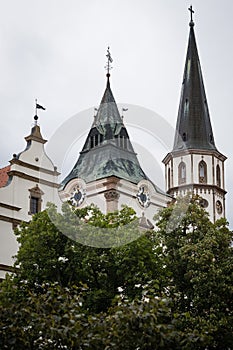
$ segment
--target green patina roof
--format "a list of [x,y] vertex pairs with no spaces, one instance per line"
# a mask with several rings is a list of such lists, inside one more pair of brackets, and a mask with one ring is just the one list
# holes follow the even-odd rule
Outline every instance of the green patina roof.
[[77,162],[71,172],[66,178],[63,182],[64,185],[72,179],[77,177],[82,178],[86,183],[112,176],[115,176],[121,179],[124,179],[134,183],[138,183],[141,179],[147,179],[147,177],[141,168],[136,158],[135,154],[122,150],[119,151],[118,147],[112,144],[108,143],[104,144],[103,145],[98,147],[99,148],[92,149],[85,153],[81,153],[79,157]]
[[[136,184],[143,179],[149,180],[140,165],[129,138],[128,133],[124,125],[122,118],[119,113],[117,106],[110,87],[109,76],[108,78],[106,88],[96,116],[79,157],[74,167],[67,177],[63,180],[62,185],[64,186],[71,180],[78,177],[83,179],[87,183],[107,177],[114,176],[131,182]],[[155,186],[158,192],[164,193],[163,192]]]
[[120,115],[113,95],[110,86],[109,77],[107,80],[107,85],[102,99],[96,116],[94,122],[91,128],[96,127],[99,131],[99,132],[104,134],[106,130],[106,126],[109,125],[114,129],[113,131],[116,136],[124,125],[122,119]]

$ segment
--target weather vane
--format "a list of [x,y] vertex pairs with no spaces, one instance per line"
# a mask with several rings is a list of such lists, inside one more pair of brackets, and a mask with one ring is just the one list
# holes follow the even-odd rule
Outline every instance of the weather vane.
[[192,5],[189,5],[191,6],[187,9],[190,11],[191,19],[190,23],[193,23],[193,15],[194,11],[192,7]]
[[110,53],[110,47],[108,47],[107,52],[107,56],[106,54],[107,60],[107,62],[105,68],[107,71],[107,75],[111,74],[109,73],[112,68],[111,64],[113,61],[113,60]]
[[37,103],[37,99],[35,99],[35,117],[34,115],[35,124],[37,124],[38,117],[37,114],[37,109],[47,110],[46,109],[46,108],[41,105]]

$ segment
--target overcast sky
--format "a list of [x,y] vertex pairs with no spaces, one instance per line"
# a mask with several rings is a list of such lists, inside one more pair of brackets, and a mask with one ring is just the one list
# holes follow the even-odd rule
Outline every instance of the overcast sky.
[[[105,88],[106,80],[105,76],[106,48],[110,45],[114,68],[111,72],[111,85],[116,101],[124,106],[134,105],[153,111],[165,121],[171,130],[175,128],[189,31],[189,11],[190,1],[182,0],[64,0],[35,0],[6,1],[0,0],[0,91],[1,117],[0,166],[5,166],[15,153],[20,152],[25,146],[24,136],[29,134],[34,114],[34,99],[46,107],[46,111],[39,113],[43,136],[49,140],[75,115],[84,110],[91,109],[85,115],[85,124],[80,116],[79,122],[81,126],[76,135],[81,135],[93,122],[93,107],[98,106]],[[232,154],[233,142],[233,104],[232,91],[233,69],[233,0],[194,0],[192,3],[194,10],[195,31],[217,149],[228,157],[226,164],[227,216],[233,227],[233,208],[233,158]],[[132,138],[140,152],[145,136],[132,127],[132,117],[129,109],[124,118],[126,126],[128,122]],[[147,174],[161,186],[161,179],[156,180],[155,174]],[[56,160],[56,152],[51,148],[49,156]],[[172,136],[166,146],[167,150],[171,149],[173,141]],[[159,125],[153,125],[153,131],[157,128],[159,136]],[[163,165],[160,172],[156,176],[162,178]],[[145,124],[142,115],[141,126]],[[135,123],[140,124],[139,116]],[[49,152],[49,141],[47,147]]]

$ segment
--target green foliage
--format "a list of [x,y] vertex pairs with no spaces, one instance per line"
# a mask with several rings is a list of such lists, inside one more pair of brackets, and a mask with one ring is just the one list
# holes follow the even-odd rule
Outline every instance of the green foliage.
[[[58,285],[43,284],[39,295],[28,288],[28,296],[20,307],[9,300],[6,296],[1,298],[5,303],[4,307],[0,305],[0,348],[23,350],[28,349],[67,349],[71,350],[82,349],[110,349],[115,350],[140,349],[145,350],[164,349],[179,349],[180,341],[183,341],[184,335],[175,329],[176,321],[173,317],[169,300],[154,297],[148,295],[144,296],[144,300],[131,302],[119,298],[117,305],[109,309],[107,313],[101,313],[97,316],[88,314],[83,308],[83,299],[87,290],[85,286],[79,289],[75,287],[62,288]],[[16,286],[20,289],[23,286]]]
[[69,204],[65,203],[62,208],[62,213],[58,213],[53,205],[50,205],[47,211],[50,218],[57,228],[69,238],[86,246],[107,248],[118,247],[131,242],[140,237],[141,233],[138,227],[138,221],[136,218],[134,210],[125,206],[121,211],[117,211],[106,215],[102,214],[99,209],[92,205],[82,209],[72,209]]
[[[20,247],[16,259],[16,265],[19,269],[14,277],[18,282],[26,281],[30,288],[35,290],[44,283],[57,283],[62,287],[68,287],[74,285],[86,284],[88,288],[85,301],[86,308],[94,312],[105,311],[112,303],[115,296],[119,294],[119,288],[123,290],[125,295],[131,299],[141,294],[141,288],[134,287],[138,284],[142,285],[152,279],[160,278],[160,267],[157,263],[153,251],[154,243],[139,231],[138,227],[134,228],[140,238],[130,244],[115,248],[108,249],[91,247],[77,242],[60,233],[57,227],[51,222],[49,214],[45,211],[33,216],[32,221],[28,223],[22,223],[16,233]],[[128,226],[135,218],[135,212],[130,208],[124,207],[121,211],[103,215],[94,205],[86,208],[75,211],[75,215],[79,218],[79,222],[85,222],[85,231],[89,231],[89,226],[93,235],[95,234],[95,227],[111,227],[122,226],[125,235],[132,230],[132,226]],[[66,223],[73,220],[72,213],[65,206],[64,210],[67,220],[62,221]],[[82,229],[81,223],[76,229]],[[50,210],[55,211],[53,205]],[[55,212],[58,217],[58,221],[61,217]],[[88,226],[86,222],[88,216]]]
[[[214,224],[210,222],[206,213],[199,205],[199,199],[187,196],[169,207],[162,210],[157,217],[157,231],[142,234],[134,224],[135,214],[132,209],[124,207],[122,211],[104,215],[93,206],[71,212],[67,207],[63,207],[63,218],[51,205],[49,216],[47,211],[34,215],[31,223],[22,223],[16,233],[21,246],[16,258],[17,271],[15,275],[7,278],[0,286],[0,348],[16,350],[27,349],[59,349],[150,350],[154,349],[189,350],[233,350],[232,326],[233,322],[233,273],[232,232],[228,229],[226,221],[222,219]],[[122,232],[139,238],[128,244],[105,249],[83,245],[61,233],[53,222],[61,222],[69,234],[76,238],[80,231],[93,234],[98,227],[117,231],[121,240]],[[55,221],[51,221],[51,214]]]
[[78,337],[79,331],[84,329],[87,322],[87,315],[83,312],[82,305],[82,293],[85,288],[75,288],[77,287],[63,289],[58,285],[43,284],[40,288],[40,293],[30,290],[29,286],[15,285],[20,295],[20,289],[23,288],[23,292],[28,296],[22,301],[20,307],[9,298],[4,288],[1,293],[5,293],[1,297],[2,303],[0,307],[0,349],[15,349],[19,350],[30,349],[68,349],[63,345],[68,345],[70,349],[75,349],[80,347],[71,347],[75,344],[79,346],[80,342]]
[[227,227],[226,220],[222,219],[218,221],[214,224],[209,221],[207,214],[199,205],[199,198],[192,198],[186,197],[179,200],[177,204],[165,209],[160,213],[160,217],[157,224],[159,229],[158,233],[163,247],[164,260],[168,276],[171,278],[166,280],[165,287],[169,294],[175,301],[175,311],[181,315],[180,320],[180,326],[182,330],[188,330],[195,329],[199,332],[208,335],[210,349],[231,349],[233,345],[232,327],[233,321],[233,264],[232,233]]
[[121,210],[104,214],[96,207],[94,205],[90,205],[81,209],[77,209],[73,211],[79,219],[88,217],[88,223],[93,226],[97,227],[106,228],[112,228],[126,225],[133,221],[133,220],[137,219],[136,216],[135,212],[132,208],[125,206],[123,206]]

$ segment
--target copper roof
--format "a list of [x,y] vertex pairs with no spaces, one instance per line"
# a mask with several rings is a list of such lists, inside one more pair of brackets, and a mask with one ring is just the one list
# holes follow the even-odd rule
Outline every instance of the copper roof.
[[133,183],[137,183],[143,179],[148,179],[146,175],[142,170],[130,140],[129,136],[119,112],[110,87],[109,76],[107,80],[107,85],[102,99],[96,116],[76,164],[68,176],[63,180],[62,185],[65,186],[71,179],[79,177],[86,181],[88,183],[100,179],[112,176],[127,180]]
[[[126,128],[121,117],[110,86],[109,75],[107,75],[107,85],[102,99],[96,116],[81,152],[76,163],[71,171],[68,175],[62,182],[62,187],[64,188],[68,182],[75,178],[81,178],[87,183],[114,176],[120,179],[123,179],[135,184],[144,179],[149,180],[149,179],[142,169],[132,145]],[[153,184],[156,191],[162,194],[166,194],[154,184]]]

